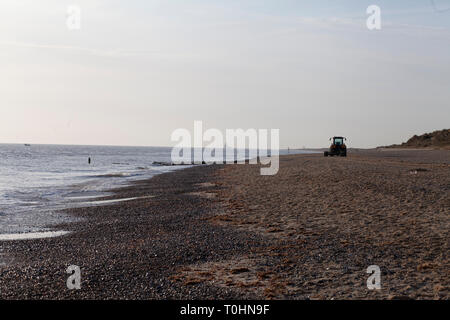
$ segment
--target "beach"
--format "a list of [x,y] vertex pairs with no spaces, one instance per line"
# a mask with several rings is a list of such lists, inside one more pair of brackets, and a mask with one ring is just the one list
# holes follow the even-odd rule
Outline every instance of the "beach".
[[[279,172],[273,176],[260,176],[259,165],[237,164],[196,166],[155,176],[150,179],[133,182],[131,186],[111,190],[112,194],[96,201],[126,199],[101,205],[63,210],[65,214],[74,217],[73,221],[61,223],[52,228],[71,232],[60,237],[0,242],[0,298],[5,299],[450,299],[449,259],[450,201],[450,151],[446,150],[349,150],[348,157],[325,157],[321,154],[281,155]],[[81,290],[68,290],[66,268],[75,264],[81,268]],[[381,290],[367,289],[367,267],[378,265],[381,271]]]

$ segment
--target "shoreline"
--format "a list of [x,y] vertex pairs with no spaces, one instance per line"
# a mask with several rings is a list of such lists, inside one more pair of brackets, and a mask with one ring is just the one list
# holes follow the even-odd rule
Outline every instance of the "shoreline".
[[[170,269],[201,260],[218,259],[229,256],[235,251],[247,246],[248,238],[245,234],[209,225],[205,218],[214,205],[210,200],[190,195],[188,193],[202,191],[202,187],[194,185],[204,183],[217,165],[192,167],[161,174],[146,180],[137,181],[131,186],[109,190],[114,194],[106,198],[122,198],[141,197],[150,194],[155,198],[140,199],[108,205],[76,208],[62,211],[80,219],[75,222],[52,227],[73,232],[62,237],[21,241],[4,241],[0,243],[4,256],[9,263],[0,267],[0,298],[7,299],[175,299],[202,297],[206,299],[212,295],[233,298],[245,298],[232,290],[222,290],[206,285],[200,289],[194,290],[172,282],[169,278],[171,274]],[[71,291],[66,288],[66,281],[68,276],[65,272],[69,265],[79,265],[82,273],[82,290]],[[159,290],[164,282],[164,290]]]
[[[1,255],[10,263],[0,266],[0,297],[6,299],[331,299],[384,299],[402,297],[421,299],[449,299],[448,262],[444,233],[448,228],[449,198],[445,195],[450,180],[448,172],[450,153],[433,151],[383,152],[357,151],[346,159],[326,159],[316,154],[280,156],[280,173],[273,177],[258,176],[259,165],[213,165],[185,168],[136,182],[131,186],[111,190],[113,194],[100,200],[138,198],[102,206],[82,207],[62,211],[79,218],[76,222],[55,226],[60,230],[74,231],[61,237],[33,240],[0,242]],[[386,289],[369,292],[365,286],[367,263],[380,264]],[[67,290],[65,269],[70,265],[81,266],[82,290]],[[427,171],[411,174],[408,170],[422,167]],[[337,208],[330,200],[340,199]],[[405,186],[410,195],[399,188]]]

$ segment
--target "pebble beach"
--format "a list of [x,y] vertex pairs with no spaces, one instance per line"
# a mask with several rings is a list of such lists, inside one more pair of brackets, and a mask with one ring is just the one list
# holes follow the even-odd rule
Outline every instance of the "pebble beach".
[[[67,234],[49,238],[0,241],[0,299],[446,299],[450,298],[449,261],[450,199],[450,150],[414,150],[376,149],[370,150],[349,150],[348,157],[324,157],[320,154],[289,155],[281,156],[279,172],[273,176],[260,176],[259,165],[240,164],[196,166],[155,176],[150,179],[133,182],[131,186],[111,190],[112,195],[95,201],[128,199],[88,207],[67,209],[63,213],[73,217],[73,221],[54,226],[54,230],[66,230]],[[75,264],[81,269],[81,290],[69,290],[66,285],[67,267]],[[367,289],[367,267],[378,265],[381,271],[381,290]]]

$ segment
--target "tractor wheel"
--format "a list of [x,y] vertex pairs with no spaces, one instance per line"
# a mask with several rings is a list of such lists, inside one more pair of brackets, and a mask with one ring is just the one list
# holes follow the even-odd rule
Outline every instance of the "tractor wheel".
[[328,151],[325,151],[324,153],[324,157],[327,157],[328,155]]

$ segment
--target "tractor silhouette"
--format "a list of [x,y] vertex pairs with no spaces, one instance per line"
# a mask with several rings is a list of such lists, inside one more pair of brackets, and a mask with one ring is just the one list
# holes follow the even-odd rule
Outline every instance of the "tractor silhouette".
[[346,157],[347,155],[347,148],[344,142],[344,141],[348,140],[344,137],[340,137],[336,136],[332,138],[329,140],[333,140],[332,144],[329,149],[329,151],[325,151],[324,154],[325,157],[330,156],[341,156]]

